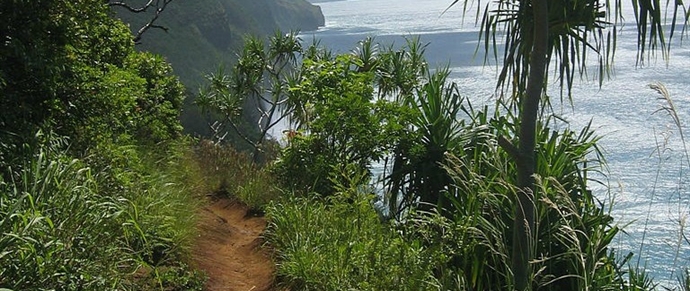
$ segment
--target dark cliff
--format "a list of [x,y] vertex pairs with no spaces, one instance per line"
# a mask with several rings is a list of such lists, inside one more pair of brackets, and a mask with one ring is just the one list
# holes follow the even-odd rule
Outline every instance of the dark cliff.
[[[306,31],[315,30],[325,25],[325,20],[320,7],[315,5],[312,5],[305,1],[301,2],[292,0],[276,0],[275,5],[271,5],[271,11],[279,28],[296,28],[299,30]],[[284,30],[291,30],[289,29],[281,29]],[[294,13],[298,11],[300,13]]]

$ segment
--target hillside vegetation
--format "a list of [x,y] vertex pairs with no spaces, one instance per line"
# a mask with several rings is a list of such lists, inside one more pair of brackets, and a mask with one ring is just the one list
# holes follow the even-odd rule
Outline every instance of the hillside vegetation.
[[[169,63],[162,57],[135,46],[130,28],[114,16],[107,2],[92,0],[59,1],[43,0],[7,0],[0,3],[0,83],[0,290],[203,290],[205,275],[190,265],[190,248],[196,235],[196,215],[205,195],[221,187],[203,174],[204,166],[195,141],[183,135],[179,117],[184,108],[185,88]],[[192,37],[213,32],[214,26],[222,32],[234,30],[230,25],[215,24],[218,19],[238,20],[227,12],[239,9],[230,7],[230,3],[204,1],[196,6],[180,0],[181,6],[170,5],[164,12],[194,33],[178,35],[187,47],[159,40],[161,47],[174,48],[178,60],[213,56],[209,50],[223,56],[221,48],[230,51],[234,38],[224,45],[208,35],[204,38]],[[153,29],[144,36],[153,46],[157,36],[171,36]],[[281,20],[257,30],[264,33],[281,23],[295,21],[285,15]],[[245,11],[236,11],[248,19],[259,19]],[[252,22],[243,22],[246,28],[260,27]],[[236,3],[237,7],[249,8],[249,4]],[[262,177],[244,171],[253,179]],[[245,31],[237,28],[235,36]],[[199,43],[198,50],[189,48]],[[217,66],[221,61],[209,62]]]
[[[232,63],[236,58],[235,51],[241,48],[245,35],[265,35],[272,34],[276,31],[301,30],[314,30],[324,25],[324,17],[319,7],[312,5],[305,1],[279,0],[221,0],[191,1],[177,0],[169,4],[157,24],[168,28],[167,33],[160,30],[151,30],[137,46],[137,50],[148,51],[160,54],[170,62],[182,81],[186,86],[197,87],[205,75],[216,70],[220,63]],[[149,18],[149,14],[133,14],[116,8],[117,15],[133,29],[137,29]]]
[[0,234],[0,289],[21,290],[188,290],[199,290],[204,276],[187,266],[189,246],[194,235],[194,216],[199,199],[193,195],[197,190],[187,158],[191,153],[188,141],[181,134],[179,116],[184,96],[184,89],[168,64],[160,56],[135,50],[130,31],[123,23],[111,17],[108,5],[102,1],[89,0],[67,1],[0,1],[0,25],[5,42],[0,47]]
[[[205,158],[228,179],[224,190],[266,213],[269,224],[265,235],[276,256],[278,282],[294,290],[515,290],[516,279],[511,257],[517,192],[515,168],[508,153],[497,144],[498,137],[514,139],[520,122],[509,103],[498,99],[495,108],[475,108],[457,85],[449,80],[449,68],[430,68],[424,57],[425,45],[412,38],[399,50],[365,39],[349,53],[336,54],[323,47],[303,45],[293,34],[278,35],[263,42],[255,40],[247,42],[238,62],[227,75],[217,73],[198,100],[222,117],[219,121],[229,125],[242,109],[237,100],[244,98],[263,98],[267,104],[263,110],[275,107],[274,118],[284,118],[290,126],[277,159],[260,169],[262,183],[236,184],[236,159],[223,159],[223,148],[214,153],[220,158]],[[542,115],[535,140],[539,162],[536,171],[534,250],[540,257],[529,264],[536,271],[530,278],[529,290],[654,290],[654,282],[644,271],[628,263],[633,254],[620,254],[610,244],[620,229],[608,212],[610,204],[597,200],[590,189],[588,174],[605,166],[594,132],[588,126],[577,131],[562,127],[556,117]],[[254,140],[257,146],[266,140]]]
[[[197,88],[206,81],[205,76],[218,70],[221,65],[228,66],[236,60],[236,52],[241,48],[244,38],[248,35],[270,35],[278,31],[310,31],[324,25],[324,17],[319,7],[302,0],[218,0],[192,1],[178,0],[170,3],[156,24],[167,28],[167,32],[160,30],[150,30],[136,47],[139,51],[149,51],[162,55],[173,67],[188,91],[188,97],[185,104],[182,119],[186,132],[208,134],[208,126],[200,113],[192,104]],[[123,9],[116,8],[117,15],[135,31],[151,18],[152,10],[145,13],[133,14]]]
[[[0,3],[0,26],[5,40],[0,49],[0,290],[206,290],[206,275],[195,268],[192,249],[200,230],[197,222],[208,195],[235,197],[250,206],[252,214],[265,214],[269,225],[263,236],[274,254],[277,287],[293,290],[434,290],[516,290],[516,272],[511,263],[519,189],[515,182],[518,169],[500,141],[515,142],[521,121],[512,100],[497,100],[494,107],[475,108],[449,76],[449,68],[431,68],[424,57],[425,45],[412,38],[400,49],[383,46],[371,38],[361,41],[350,53],[336,54],[321,46],[303,44],[295,33],[276,33],[270,38],[250,38],[239,52],[239,60],[226,70],[211,74],[197,102],[219,119],[219,129],[231,131],[244,111],[264,112],[266,129],[283,119],[289,127],[280,145],[263,133],[249,142],[253,148],[251,155],[231,147],[233,140],[195,140],[183,134],[179,119],[186,91],[171,67],[161,56],[136,50],[130,30],[111,14],[109,6],[101,1],[6,0]],[[530,235],[530,247],[539,256],[530,262],[529,290],[654,290],[656,285],[641,267],[629,264],[633,254],[621,254],[610,244],[621,230],[610,214],[610,201],[600,201],[592,194],[588,174],[606,168],[597,137],[590,128],[572,129],[547,112],[539,116],[535,138],[537,161],[534,178],[535,227]],[[178,6],[168,11],[197,35],[223,35],[232,27],[210,25],[212,19],[238,20],[227,15],[229,2],[208,2],[194,6]],[[230,49],[233,45],[214,37],[202,37],[210,47]],[[200,52],[166,43],[183,57]],[[239,5],[260,9],[262,1]],[[680,279],[685,291],[690,280],[686,275]]]

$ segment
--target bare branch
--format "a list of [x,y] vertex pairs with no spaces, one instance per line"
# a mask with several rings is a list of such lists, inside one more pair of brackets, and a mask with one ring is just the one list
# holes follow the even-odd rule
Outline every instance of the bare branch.
[[160,25],[155,24],[155,23],[166,8],[169,3],[174,0],[148,0],[147,3],[140,7],[134,7],[130,5],[123,1],[112,0],[108,0],[108,5],[112,7],[121,7],[133,13],[145,13],[151,8],[156,9],[151,19],[140,28],[137,31],[133,39],[136,44],[139,44],[144,33],[152,28],[160,29],[166,32],[168,31],[168,28]]
[[144,6],[137,8],[133,7],[126,3],[121,1],[108,2],[108,5],[112,7],[113,6],[123,7],[133,13],[138,13],[145,12],[150,7],[153,5],[154,0],[149,0]]
[[254,142],[246,135],[242,133],[242,132],[232,120],[228,120],[228,123],[231,127],[236,133],[236,134],[246,142],[256,149],[258,150],[259,144],[258,144]]

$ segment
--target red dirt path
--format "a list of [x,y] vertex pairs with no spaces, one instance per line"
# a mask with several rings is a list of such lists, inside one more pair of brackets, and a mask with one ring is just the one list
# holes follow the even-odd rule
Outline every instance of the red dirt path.
[[260,236],[266,225],[265,218],[248,215],[248,207],[226,198],[214,198],[203,209],[199,215],[199,234],[192,252],[195,266],[199,269],[205,271],[209,278],[204,290],[213,291],[266,291],[271,290],[274,282],[274,264],[265,250],[261,248],[262,240]]

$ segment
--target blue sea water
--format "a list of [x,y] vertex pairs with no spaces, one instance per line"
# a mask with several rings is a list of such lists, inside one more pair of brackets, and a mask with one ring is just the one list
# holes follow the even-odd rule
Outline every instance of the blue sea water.
[[[650,274],[661,284],[674,287],[680,270],[690,266],[690,244],[683,236],[690,222],[690,190],[687,186],[690,173],[680,132],[666,113],[657,111],[665,105],[647,84],[661,81],[668,89],[673,100],[682,126],[690,125],[690,44],[682,44],[678,36],[674,42],[668,63],[660,57],[648,61],[644,66],[637,65],[637,35],[633,17],[629,16],[619,28],[613,74],[600,88],[594,74],[574,86],[572,104],[554,102],[555,113],[567,120],[571,129],[578,130],[590,123],[601,138],[600,146],[604,149],[608,166],[605,177],[598,177],[606,186],[590,183],[599,199],[608,207],[612,205],[612,215],[625,232],[619,235],[612,245],[622,255],[633,252]],[[494,62],[485,65],[482,50],[477,51],[479,29],[475,24],[476,7],[470,6],[464,18],[461,3],[443,13],[452,0],[348,0],[319,3],[326,18],[326,26],[317,31],[302,33],[302,38],[308,40],[314,37],[336,52],[349,52],[360,40],[373,35],[379,43],[404,44],[404,37],[420,36],[422,42],[429,43],[425,56],[432,66],[449,66],[453,69],[452,79],[459,84],[462,93],[476,105],[493,102],[497,68]],[[683,128],[684,133],[690,143],[690,130]],[[624,15],[633,15],[627,7]],[[550,88],[558,88],[554,82]]]

